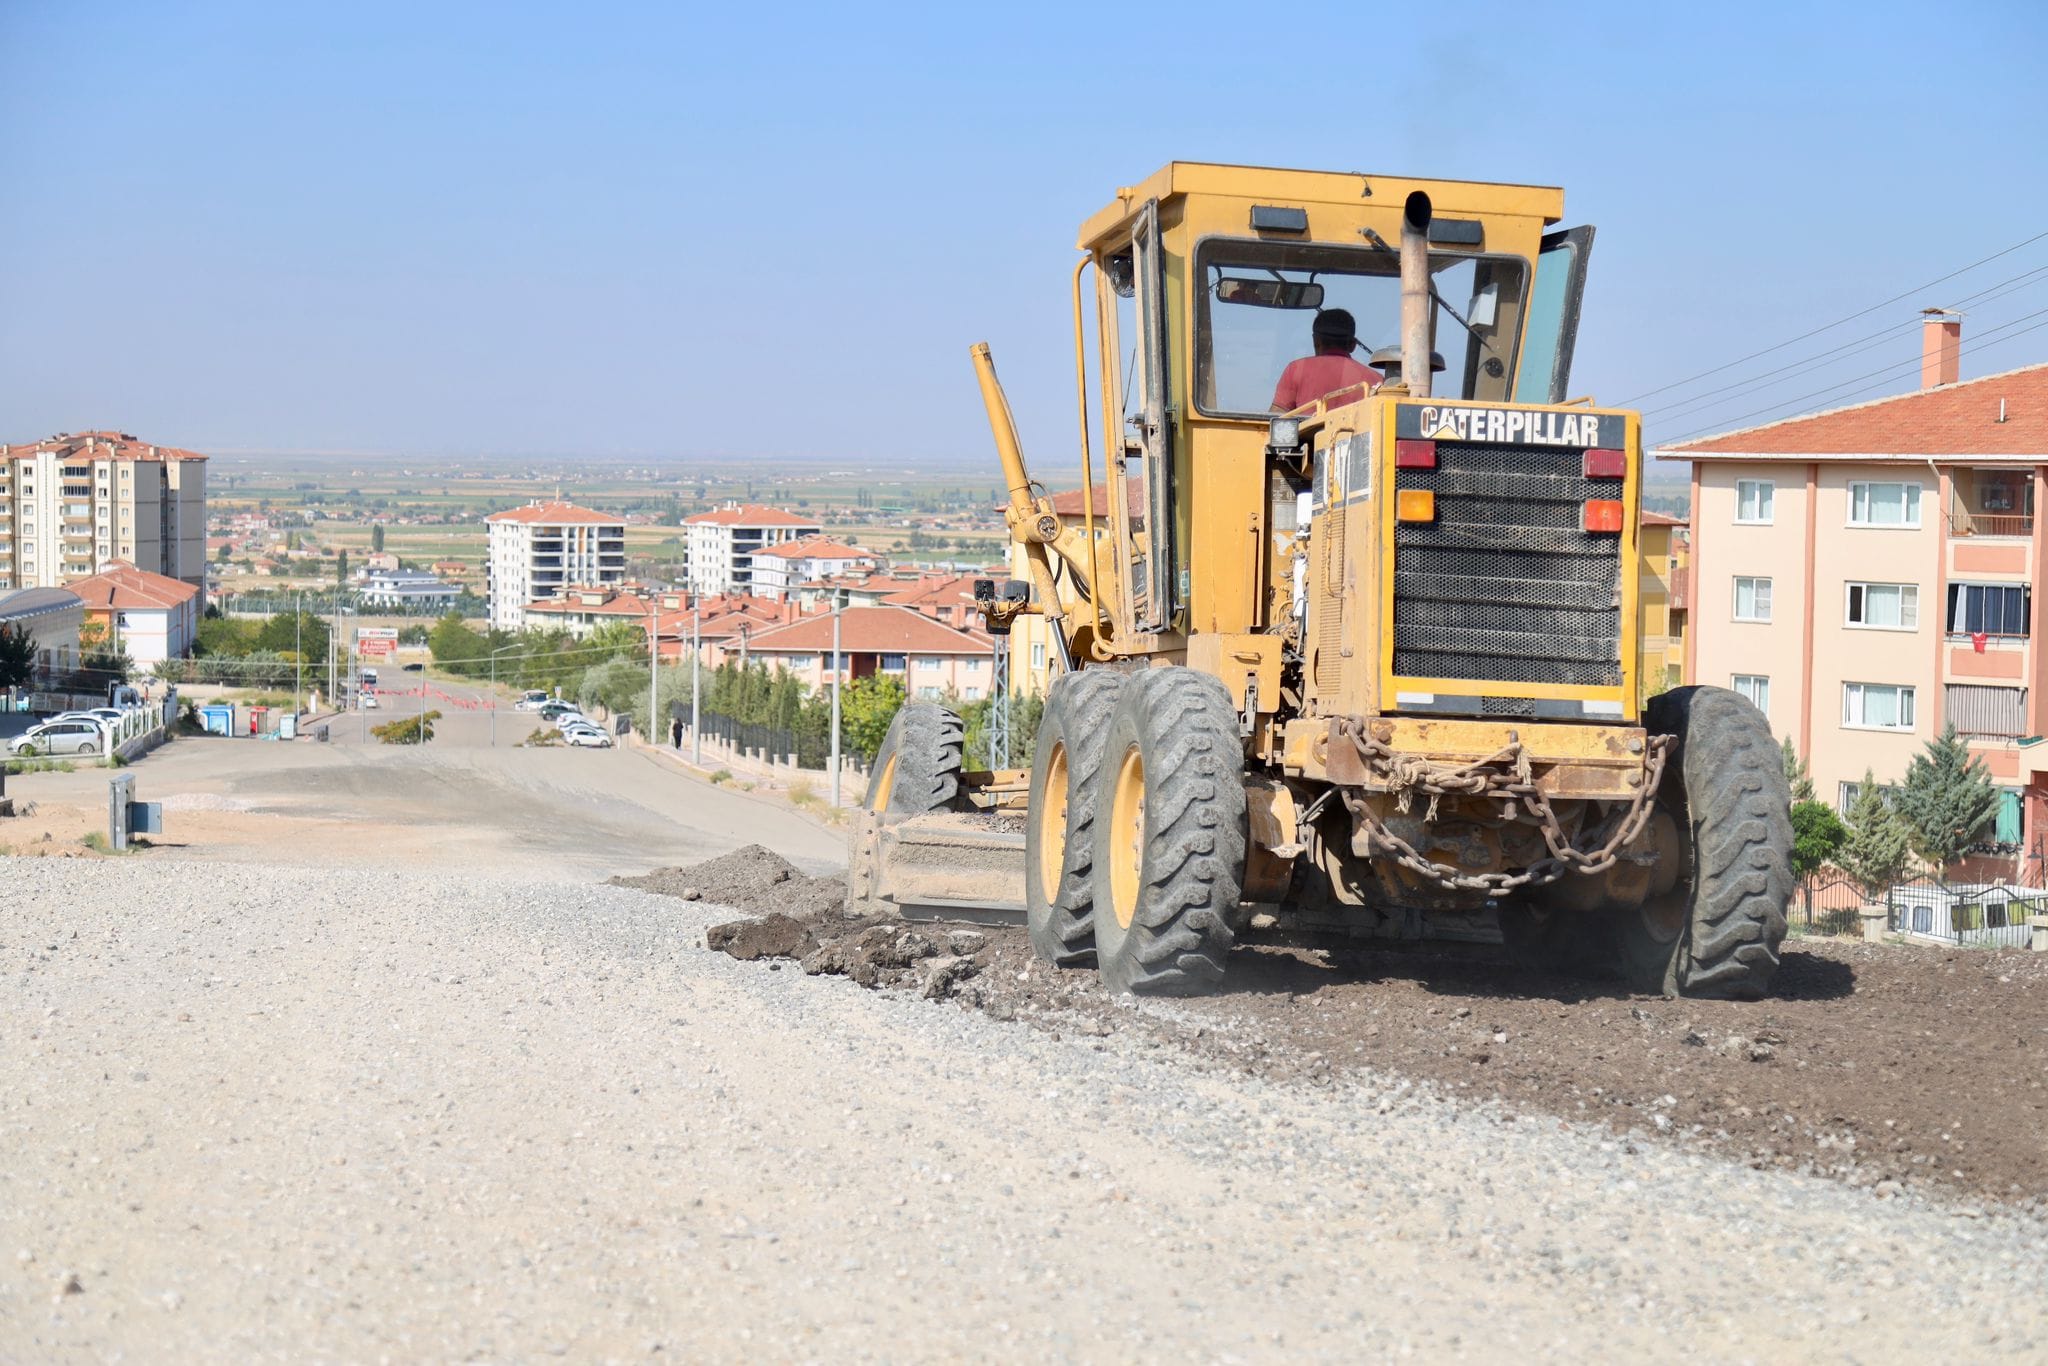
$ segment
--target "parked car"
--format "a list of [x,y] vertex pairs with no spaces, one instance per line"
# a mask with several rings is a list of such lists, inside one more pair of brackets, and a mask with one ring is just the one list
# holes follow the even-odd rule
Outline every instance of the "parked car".
[[537,709],[542,719],[551,722],[557,722],[565,716],[581,717],[582,713],[578,705],[559,699],[553,699],[544,703]]
[[559,729],[578,724],[594,726],[597,724],[578,710],[558,713],[546,718]]
[[360,698],[360,705],[362,709],[380,709],[381,705],[377,694],[370,692],[364,692]]
[[408,672],[422,672],[424,667],[422,662],[407,662],[401,666],[402,670]]
[[610,748],[613,744],[611,737],[601,730],[593,726],[576,726],[563,730],[565,743],[574,747],[589,747]]
[[360,669],[360,682],[367,686],[376,686],[379,682],[379,675],[377,669],[370,667]]
[[52,720],[92,720],[96,722],[112,723],[120,720],[126,714],[119,709],[111,707],[97,707],[89,709],[65,712],[49,718]]
[[18,756],[30,752],[46,755],[97,755],[103,751],[105,729],[97,716],[80,719],[55,719],[41,723],[9,741],[9,751]]
[[521,711],[540,711],[552,700],[544,690],[527,690],[514,706]]

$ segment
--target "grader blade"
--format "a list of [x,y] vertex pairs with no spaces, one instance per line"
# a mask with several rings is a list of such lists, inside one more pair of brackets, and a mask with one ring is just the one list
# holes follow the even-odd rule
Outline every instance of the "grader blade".
[[848,909],[873,915],[892,911],[909,920],[997,924],[1024,923],[1024,833],[995,826],[984,814],[944,812],[892,819],[863,810],[856,835],[855,872],[856,903]]

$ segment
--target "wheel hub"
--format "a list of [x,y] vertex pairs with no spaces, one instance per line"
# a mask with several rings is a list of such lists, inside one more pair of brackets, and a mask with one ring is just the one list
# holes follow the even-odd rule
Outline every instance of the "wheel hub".
[[1111,867],[1112,912],[1119,926],[1127,931],[1134,921],[1142,875],[1145,834],[1145,769],[1141,751],[1134,745],[1124,756],[1117,771],[1109,836]]

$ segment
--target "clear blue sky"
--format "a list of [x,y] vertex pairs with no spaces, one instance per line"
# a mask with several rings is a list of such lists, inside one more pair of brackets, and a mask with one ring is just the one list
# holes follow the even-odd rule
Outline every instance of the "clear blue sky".
[[[1927,5],[936,6],[48,3],[0,2],[0,439],[107,425],[202,450],[974,459],[990,450],[965,353],[975,339],[994,344],[1028,447],[1050,474],[1075,458],[1066,289],[1075,226],[1114,190],[1174,157],[1563,184],[1570,221],[1600,226],[1574,388],[1615,401],[1795,335],[2048,229],[2048,8],[2034,2]],[[1730,416],[1915,356],[1911,313],[2048,263],[2047,240],[1749,370],[1893,326],[1897,335],[1819,375],[1717,411]],[[1963,359],[1966,376],[2048,358],[2047,328]],[[2047,276],[1973,313],[1964,337],[2048,305]],[[1651,435],[1675,438],[1698,424],[1676,415]]]

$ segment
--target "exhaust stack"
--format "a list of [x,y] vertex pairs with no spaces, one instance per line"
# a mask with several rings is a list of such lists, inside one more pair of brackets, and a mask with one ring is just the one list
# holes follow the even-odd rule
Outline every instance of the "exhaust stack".
[[1427,233],[1433,212],[1428,194],[1417,190],[1409,195],[1404,206],[1399,253],[1400,258],[1402,357],[1402,380],[1412,397],[1431,397],[1432,381],[1430,334],[1430,285]]

